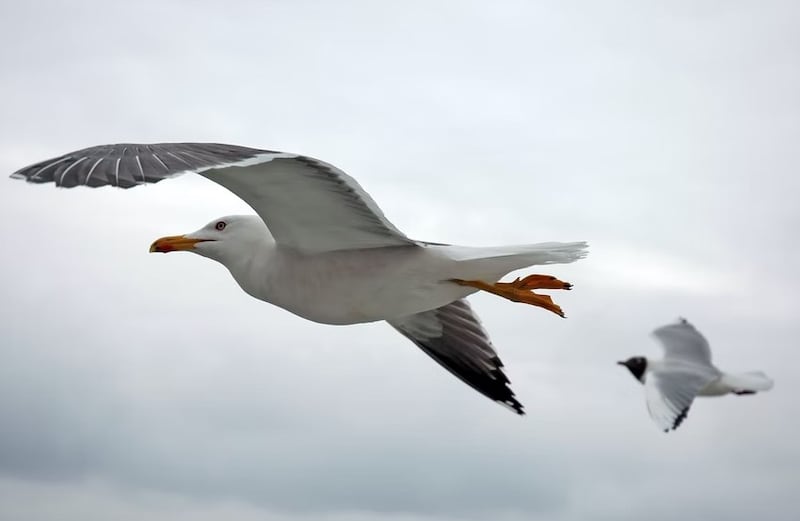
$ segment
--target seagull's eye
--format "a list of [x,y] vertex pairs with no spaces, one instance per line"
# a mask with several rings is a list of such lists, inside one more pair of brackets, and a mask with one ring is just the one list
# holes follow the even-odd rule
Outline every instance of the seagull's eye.
[[215,224],[215,229],[219,231],[221,231],[225,229],[226,225],[227,224],[223,221],[220,221]]

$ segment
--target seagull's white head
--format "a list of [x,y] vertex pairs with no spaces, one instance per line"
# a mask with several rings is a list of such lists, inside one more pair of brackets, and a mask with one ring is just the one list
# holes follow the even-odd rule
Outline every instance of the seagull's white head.
[[260,217],[253,215],[238,215],[221,217],[212,221],[197,231],[183,235],[169,236],[160,238],[153,242],[149,251],[154,252],[167,253],[175,251],[190,251],[228,265],[237,259],[241,259],[248,252],[256,250],[271,238],[268,229]]

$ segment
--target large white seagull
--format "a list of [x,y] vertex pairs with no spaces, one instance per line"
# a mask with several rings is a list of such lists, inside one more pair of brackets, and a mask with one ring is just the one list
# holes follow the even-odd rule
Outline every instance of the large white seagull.
[[120,144],[91,147],[31,165],[11,175],[35,184],[52,182],[61,187],[112,185],[123,188],[154,182],[183,173],[195,172],[225,187],[249,204],[258,215],[220,217],[193,233],[156,239],[149,250],[153,252],[190,251],[222,263],[246,293],[310,320],[328,324],[351,324],[385,320],[458,378],[486,396],[523,415],[523,407],[510,388],[500,360],[484,328],[464,298],[480,289],[514,301],[540,306],[562,316],[562,310],[546,295],[534,293],[534,289],[570,289],[571,285],[548,275],[533,275],[510,282],[499,282],[506,273],[529,266],[575,262],[586,254],[586,242],[532,244],[494,247],[467,247],[411,240],[390,223],[370,196],[351,177],[330,164],[306,156],[223,144],[178,143],[170,144]]

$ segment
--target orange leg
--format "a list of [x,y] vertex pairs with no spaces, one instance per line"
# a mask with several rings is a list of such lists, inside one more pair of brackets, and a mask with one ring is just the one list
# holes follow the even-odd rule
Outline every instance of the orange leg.
[[572,288],[571,284],[548,275],[533,274],[523,278],[518,278],[511,282],[498,282],[493,284],[481,281],[472,281],[457,279],[452,279],[456,284],[473,287],[505,298],[515,302],[525,303],[546,309],[564,318],[565,316],[561,308],[553,302],[552,298],[548,295],[534,293],[533,289],[559,289],[568,290]]

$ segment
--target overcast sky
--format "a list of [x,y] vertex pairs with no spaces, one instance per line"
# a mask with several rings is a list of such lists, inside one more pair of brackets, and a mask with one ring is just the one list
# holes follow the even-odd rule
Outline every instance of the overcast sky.
[[[800,272],[798,142],[800,135],[800,10],[795,2],[461,2],[143,1],[4,2],[0,10],[0,249],[0,520],[151,520],[388,521],[648,519],[797,520],[800,408],[797,398]],[[587,239],[592,254],[578,263],[545,271],[575,283],[575,291],[557,296],[569,319],[480,293],[470,299],[493,338],[528,416],[519,418],[460,383],[385,324],[339,327],[314,324],[244,295],[221,265],[187,254],[149,255],[146,248],[158,236],[191,231],[220,215],[250,212],[242,202],[211,182],[190,176],[131,190],[61,190],[9,180],[6,175],[30,163],[90,145],[121,142],[216,141],[303,153],[329,161],[355,176],[401,230],[418,239],[476,245]],[[647,417],[642,387],[614,361],[633,355],[659,355],[649,331],[683,314],[710,339],[716,363],[725,371],[764,370],[777,381],[770,394],[698,400],[681,429],[665,436]]]

